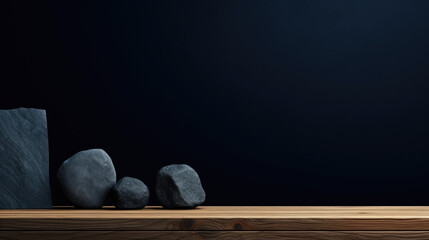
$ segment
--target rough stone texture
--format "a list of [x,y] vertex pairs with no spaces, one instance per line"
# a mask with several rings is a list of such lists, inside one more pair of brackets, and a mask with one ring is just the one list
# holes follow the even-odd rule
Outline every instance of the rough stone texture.
[[139,209],[143,208],[147,205],[150,195],[149,190],[143,182],[138,179],[129,177],[124,177],[116,183],[116,184],[112,189],[112,196],[115,203],[115,207],[119,209]]
[[156,192],[158,199],[163,207],[173,209],[194,208],[202,204],[205,200],[206,194],[202,187],[200,179],[195,170],[186,164],[172,164],[164,167],[158,172],[156,182]]
[[49,176],[49,155],[47,126],[46,111],[41,109],[23,108],[8,110],[0,110],[0,208],[5,209],[28,208],[51,208],[52,206]]
[[111,189],[116,184],[116,174],[114,166],[110,157],[103,149],[92,149],[79,152],[68,159],[62,164],[57,173],[57,177],[59,181],[61,189],[74,206],[80,208],[99,208],[103,206],[105,200]]

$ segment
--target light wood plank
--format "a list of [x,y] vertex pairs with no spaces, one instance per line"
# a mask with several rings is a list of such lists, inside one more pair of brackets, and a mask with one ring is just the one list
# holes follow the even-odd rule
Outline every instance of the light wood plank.
[[429,207],[421,206],[412,207],[408,206],[364,207],[323,207],[281,206],[204,206],[191,210],[168,210],[157,207],[150,207],[139,210],[116,210],[111,207],[92,210],[68,208],[22,210],[0,210],[0,230],[119,230],[123,231],[142,230],[146,231],[165,230],[196,230],[200,231],[211,230],[305,230],[309,231],[326,230],[412,230],[429,231]]
[[125,240],[150,239],[158,240],[179,239],[188,239],[193,240],[210,239],[231,240],[242,239],[249,240],[272,239],[305,240],[309,239],[322,240],[355,240],[378,239],[401,240],[405,239],[424,240],[429,239],[429,231],[196,231],[198,232],[190,231],[18,231],[0,231],[0,239],[17,240],[114,240],[118,239]]

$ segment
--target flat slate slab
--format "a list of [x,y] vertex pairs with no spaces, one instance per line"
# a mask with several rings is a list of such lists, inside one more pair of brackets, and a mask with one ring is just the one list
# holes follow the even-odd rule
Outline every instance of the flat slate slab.
[[23,108],[8,110],[0,110],[0,209],[39,208],[51,208],[52,206],[49,176],[49,153],[46,111],[41,109]]

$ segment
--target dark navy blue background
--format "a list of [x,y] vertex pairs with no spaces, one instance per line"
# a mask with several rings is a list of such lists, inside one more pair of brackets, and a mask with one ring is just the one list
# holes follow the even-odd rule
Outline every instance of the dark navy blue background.
[[[66,204],[55,181],[55,173],[62,162],[77,151],[96,147],[105,149],[112,158],[119,177],[128,176],[140,178],[153,190],[156,173],[162,166],[172,163],[186,163],[198,170],[207,193],[206,205],[428,205],[429,198],[429,1],[422,0],[294,1],[256,0],[154,1],[55,1],[3,2],[4,19],[2,25],[0,104],[2,108],[34,107],[47,109],[50,139],[51,173],[55,205]],[[154,193],[149,204],[158,204]]]

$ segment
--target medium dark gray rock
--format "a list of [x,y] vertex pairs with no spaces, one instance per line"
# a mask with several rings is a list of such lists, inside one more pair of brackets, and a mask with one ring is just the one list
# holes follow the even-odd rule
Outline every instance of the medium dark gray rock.
[[33,208],[51,208],[52,206],[49,176],[49,155],[46,110],[27,108],[19,108],[10,110],[0,110],[0,209]]
[[103,206],[105,200],[111,189],[116,184],[116,174],[114,166],[110,157],[103,149],[92,149],[79,152],[68,159],[62,164],[57,173],[57,177],[59,181],[61,189],[74,206],[81,208],[99,208]]
[[143,182],[138,179],[129,177],[124,177],[118,181],[112,189],[112,196],[115,203],[115,207],[119,209],[139,209],[143,208],[147,205],[150,195],[149,190]]
[[173,209],[194,208],[202,204],[205,200],[206,195],[204,190],[202,187],[200,179],[195,170],[186,164],[173,164],[164,167],[158,172],[156,182],[156,192],[158,199],[163,207]]

